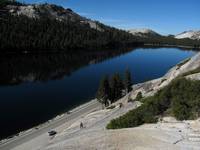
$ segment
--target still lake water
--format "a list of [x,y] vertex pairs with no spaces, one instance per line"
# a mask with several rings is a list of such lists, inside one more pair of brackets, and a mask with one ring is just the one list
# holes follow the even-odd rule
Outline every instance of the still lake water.
[[196,53],[192,51],[185,51],[175,48],[138,48],[134,50],[112,54],[113,53],[99,55],[95,56],[94,54],[87,55],[71,56],[58,55],[50,56],[15,56],[3,58],[1,56],[0,65],[1,69],[0,74],[0,120],[1,118],[0,128],[4,130],[0,132],[0,138],[5,137],[43,122],[62,112],[66,111],[93,98],[98,87],[99,81],[104,74],[111,75],[118,71],[122,76],[126,68],[130,69],[132,74],[133,82],[137,83],[163,76],[171,67],[186,58],[193,56]]

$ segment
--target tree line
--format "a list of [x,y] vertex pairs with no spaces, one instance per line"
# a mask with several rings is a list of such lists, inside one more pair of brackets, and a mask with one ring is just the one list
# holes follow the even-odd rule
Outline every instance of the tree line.
[[162,36],[158,37],[144,38],[142,38],[140,36],[140,38],[136,40],[141,41],[145,43],[145,44],[149,44],[153,46],[161,46],[165,45],[164,46],[168,45],[177,46],[189,46],[193,48],[198,50],[200,47],[200,40],[193,40],[188,38],[182,39],[177,39],[172,36]]
[[132,83],[131,72],[127,69],[125,72],[124,79],[122,79],[119,73],[115,73],[110,79],[108,76],[104,76],[100,82],[98,90],[96,96],[97,100],[105,106],[107,106],[111,103],[113,103],[124,95],[128,93],[132,90]]

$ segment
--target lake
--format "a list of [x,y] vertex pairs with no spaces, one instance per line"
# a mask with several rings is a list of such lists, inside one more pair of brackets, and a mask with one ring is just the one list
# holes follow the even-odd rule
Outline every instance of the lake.
[[44,54],[36,55],[30,54],[1,56],[0,63],[0,116],[1,120],[0,127],[1,129],[0,138],[5,138],[5,137],[16,133],[22,130],[27,129],[46,121],[59,114],[94,98],[100,80],[103,75],[111,75],[117,72],[122,75],[128,67],[132,74],[134,84],[163,76],[169,69],[179,62],[189,57],[193,56],[196,52],[183,50],[176,48],[138,48],[134,49],[96,52],[79,53],[67,55],[68,54]]

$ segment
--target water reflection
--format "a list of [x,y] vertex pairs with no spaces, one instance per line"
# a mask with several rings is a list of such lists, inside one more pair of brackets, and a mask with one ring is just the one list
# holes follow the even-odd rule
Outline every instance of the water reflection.
[[122,49],[99,51],[91,52],[79,52],[68,54],[64,53],[44,54],[32,54],[14,55],[12,54],[8,55],[0,56],[0,86],[11,85],[16,85],[25,82],[32,82],[41,81],[45,82],[50,80],[61,79],[65,76],[69,76],[75,71],[82,67],[92,64],[94,64],[113,57],[119,55],[123,54],[132,50],[134,49],[132,48],[120,48]]

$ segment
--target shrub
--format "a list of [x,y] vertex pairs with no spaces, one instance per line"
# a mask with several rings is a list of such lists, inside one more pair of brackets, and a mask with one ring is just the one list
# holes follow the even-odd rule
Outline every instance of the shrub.
[[142,93],[143,92],[138,92],[136,98],[137,101],[139,101],[143,98]]
[[200,113],[200,97],[199,93],[200,89],[200,81],[194,81],[188,80],[184,78],[177,78],[168,85],[161,90],[157,92],[154,96],[145,98],[144,100],[144,104],[139,107],[135,109],[130,111],[124,115],[111,121],[107,126],[108,129],[117,129],[122,128],[133,127],[144,124],[145,123],[152,123],[157,121],[159,116],[164,114],[170,110],[171,111],[173,116],[174,116],[179,120],[194,119],[198,117]]

